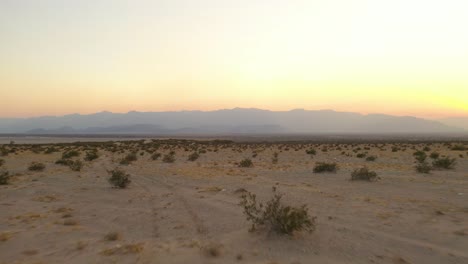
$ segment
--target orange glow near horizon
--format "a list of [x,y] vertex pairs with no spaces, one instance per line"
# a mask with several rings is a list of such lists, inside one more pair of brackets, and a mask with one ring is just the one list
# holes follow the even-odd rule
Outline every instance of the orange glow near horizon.
[[316,1],[210,0],[196,1],[182,0],[140,1],[104,0],[96,2],[89,0],[64,2],[48,0],[41,1],[25,0],[0,2],[0,62],[0,86],[1,92],[0,117],[28,117],[48,115],[87,114],[104,111],[123,113],[130,111],[165,111],[198,110],[207,111],[239,107],[284,111],[300,108],[309,110],[328,109],[350,112],[414,116],[433,119],[456,116],[468,116],[468,15],[468,2],[461,0],[362,0],[350,1],[342,0]]

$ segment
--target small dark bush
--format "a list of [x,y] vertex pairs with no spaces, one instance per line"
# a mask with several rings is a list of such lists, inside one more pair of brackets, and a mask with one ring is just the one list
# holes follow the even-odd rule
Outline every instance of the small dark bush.
[[366,154],[364,153],[360,153],[356,155],[358,159],[359,158],[363,158],[366,157]]
[[373,171],[368,171],[370,170],[366,167],[362,167],[353,171],[351,174],[351,180],[360,180],[371,181],[376,179],[377,177],[377,173]]
[[132,162],[137,160],[137,156],[136,153],[132,153],[134,152],[127,154],[120,162],[120,164],[124,165],[128,165],[132,163]]
[[69,151],[65,151],[62,155],[62,159],[69,159],[73,157],[77,157],[81,154],[76,150],[67,150]]
[[157,153],[157,152],[153,154],[152,154],[151,158],[152,160],[156,160],[160,158],[161,157],[161,153]]
[[440,154],[436,152],[433,152],[430,154],[430,158],[433,159],[438,159],[440,156]]
[[165,163],[174,163],[175,161],[175,154],[174,152],[170,152],[169,154],[164,155],[162,161]]
[[33,171],[43,171],[45,169],[45,165],[42,163],[37,162],[33,162],[29,165],[28,170]]
[[69,165],[70,169],[74,171],[80,171],[82,169],[83,165],[83,163],[79,160],[75,160],[77,161],[72,161]]
[[434,160],[432,164],[434,168],[447,169],[453,169],[456,163],[456,159],[455,158],[445,157],[443,158],[441,158]]
[[200,155],[196,152],[194,152],[188,156],[188,161],[194,161],[198,159]]
[[458,151],[463,151],[468,150],[468,147],[464,146],[466,145],[459,144],[454,146],[453,147],[452,145],[451,150]]
[[50,147],[48,148],[43,152],[46,154],[50,154],[55,152],[59,152],[57,151],[59,150],[54,147]]
[[69,159],[60,159],[56,161],[55,164],[67,166],[70,166],[71,163],[73,163],[73,161]]
[[416,151],[413,155],[419,163],[423,163],[426,159],[427,158],[427,154],[425,152],[421,151]]
[[0,167],[4,165],[5,164],[5,160],[1,159],[0,160]]
[[319,162],[314,166],[313,171],[314,173],[329,172],[336,172],[337,170],[337,164],[335,163],[331,163]]
[[313,155],[311,156],[316,155],[316,150],[314,149],[308,149],[310,150],[306,150],[306,154]]
[[278,162],[278,158],[279,154],[276,152],[274,152],[273,155],[272,162],[273,164],[277,164]]
[[0,171],[0,185],[7,185],[9,183],[9,179],[12,177],[10,176],[8,171]]
[[239,167],[241,167],[248,168],[253,167],[253,162],[249,159],[245,159],[243,160],[239,163]]
[[273,188],[274,197],[265,204],[256,202],[256,195],[249,192],[243,195],[240,205],[244,209],[244,213],[247,217],[247,220],[252,223],[250,230],[251,232],[256,230],[260,226],[266,227],[271,231],[281,234],[285,234],[290,235],[297,231],[301,231],[303,230],[311,232],[315,230],[315,223],[316,217],[310,217],[306,205],[303,205],[299,207],[287,206],[283,205],[281,201],[283,195],[276,192],[276,188]]
[[378,158],[375,156],[368,156],[366,159],[366,161],[374,161]]
[[423,149],[423,151],[427,151],[426,152],[431,150],[431,148],[427,146],[426,145]]
[[111,177],[109,178],[109,182],[114,186],[120,188],[125,188],[131,183],[130,176],[129,174],[128,174],[124,171],[120,169],[117,168],[109,172],[110,175],[111,173]]
[[99,158],[99,156],[97,150],[94,150],[86,152],[86,154],[84,160],[87,161],[92,161],[98,158]]
[[425,160],[424,162],[418,163],[415,167],[416,171],[420,173],[424,173],[429,174],[432,169],[432,168]]

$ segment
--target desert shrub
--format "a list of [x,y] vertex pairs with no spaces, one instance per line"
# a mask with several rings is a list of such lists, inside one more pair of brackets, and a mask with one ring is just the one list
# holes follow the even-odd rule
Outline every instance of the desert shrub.
[[188,161],[194,161],[198,159],[200,155],[196,152],[191,153],[188,157]]
[[420,163],[424,162],[426,160],[427,156],[427,154],[425,152],[421,151],[416,151],[414,154],[413,152],[413,156],[415,156],[416,160]]
[[434,168],[447,169],[453,169],[456,163],[456,158],[444,157],[442,158],[441,158],[434,160],[432,164]]
[[1,159],[0,160],[0,167],[4,165],[5,164],[5,160]]
[[364,153],[360,153],[355,156],[358,158],[362,158],[366,157],[366,154]]
[[165,163],[174,163],[175,161],[175,152],[172,151],[168,154],[164,155],[162,161]]
[[306,150],[306,154],[308,154],[312,156],[316,155],[316,150],[314,149],[308,149],[310,150]]
[[157,153],[153,153],[151,157],[152,160],[156,160],[160,158],[161,157],[161,153],[155,152]]
[[71,170],[76,171],[80,171],[82,169],[83,165],[83,163],[79,160],[75,160],[77,161],[71,161],[71,163],[67,166],[69,166]]
[[433,159],[438,159],[440,156],[440,154],[436,152],[433,152],[430,154],[430,158]]
[[45,165],[42,163],[37,162],[33,162],[29,165],[28,170],[33,171],[43,171],[45,169]]
[[128,165],[134,161],[138,160],[137,159],[137,157],[136,153],[133,152],[128,154],[120,161],[120,164],[124,165]]
[[420,173],[431,173],[429,172],[433,169],[432,168],[425,160],[424,162],[418,163],[415,167],[416,171]]
[[79,151],[75,150],[67,150],[69,151],[65,151],[62,155],[62,159],[69,159],[73,157],[78,157],[80,155]]
[[8,171],[0,171],[0,185],[7,185],[9,183],[9,179],[12,177],[10,176]]
[[366,159],[366,161],[374,161],[378,158],[375,156],[368,156]]
[[276,152],[274,152],[273,155],[272,162],[273,164],[277,164],[278,162],[278,158],[279,154]]
[[84,160],[87,161],[92,161],[98,158],[99,158],[98,152],[97,150],[94,150],[86,152]]
[[253,162],[249,159],[245,159],[243,160],[239,163],[239,167],[241,167],[248,168],[253,167]]
[[264,204],[256,202],[256,195],[249,192],[243,195],[240,204],[243,209],[248,221],[252,223],[249,231],[255,231],[259,226],[263,226],[274,232],[281,234],[286,234],[290,235],[297,231],[301,231],[303,230],[311,232],[315,230],[315,223],[316,217],[310,217],[306,205],[303,205],[299,207],[289,206],[283,205],[281,200],[283,195],[276,192],[276,188],[273,186],[273,198]]
[[453,146],[449,149],[456,151],[463,151],[468,150],[468,146],[467,148],[465,145],[459,144],[454,146]]
[[70,166],[71,163],[73,163],[73,161],[69,159],[60,159],[56,161],[55,164],[67,166]]
[[370,171],[367,167],[363,167],[353,171],[351,174],[351,180],[360,180],[371,181],[376,179],[377,177],[377,173],[373,171]]
[[59,152],[57,151],[59,150],[54,147],[48,147],[44,152],[44,154],[50,154],[55,152]]
[[427,146],[426,145],[423,149],[423,151],[427,151],[426,152],[431,150],[431,148]]
[[398,152],[399,150],[399,148],[397,147],[392,147],[391,150],[393,152]]
[[124,171],[120,169],[116,168],[116,169],[107,172],[112,176],[107,180],[115,187],[122,188],[126,188],[131,181],[130,179],[130,175],[128,174]]
[[316,163],[313,169],[314,174],[315,173],[328,172],[336,172],[337,170],[337,164],[335,163],[317,162],[319,163]]

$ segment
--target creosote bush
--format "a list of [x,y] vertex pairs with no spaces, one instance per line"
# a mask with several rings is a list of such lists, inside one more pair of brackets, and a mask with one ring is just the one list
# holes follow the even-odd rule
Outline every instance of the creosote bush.
[[33,162],[29,165],[28,170],[33,171],[43,171],[45,169],[45,165],[42,163],[37,162]]
[[243,160],[239,163],[239,167],[241,167],[248,168],[253,167],[253,162],[249,159],[245,159]]
[[433,152],[430,154],[430,158],[433,159],[438,159],[440,156],[440,154],[436,152]]
[[97,150],[94,150],[86,152],[86,154],[84,160],[87,161],[92,161],[98,158],[99,158],[99,156]]
[[67,150],[69,151],[65,151],[62,155],[62,159],[69,159],[73,157],[77,157],[81,154],[76,150]]
[[7,185],[9,182],[9,180],[11,176],[10,176],[8,171],[0,171],[0,185]]
[[374,161],[378,158],[375,156],[368,156],[366,159],[366,161]]
[[432,169],[432,167],[425,161],[423,162],[418,163],[415,167],[416,171],[420,173],[424,173],[429,174]]
[[313,169],[314,174],[315,173],[328,172],[336,172],[338,167],[336,163],[335,163],[317,162]]
[[377,173],[373,171],[371,171],[366,167],[361,167],[361,168],[354,170],[351,174],[351,180],[358,180],[371,181],[377,179]]
[[310,150],[306,150],[306,154],[313,156],[316,155],[316,150],[314,149],[308,149]]
[[196,152],[194,152],[188,156],[188,161],[194,161],[198,159],[200,155]]
[[157,153],[153,153],[151,157],[152,160],[156,160],[160,158],[161,157],[161,153],[155,152]]
[[128,174],[124,171],[120,169],[117,168],[115,169],[107,172],[112,176],[107,180],[115,187],[120,188],[125,188],[131,183],[130,176],[129,174]]
[[69,165],[70,169],[73,171],[80,171],[82,169],[83,165],[83,163],[79,160],[75,160],[77,161],[72,161]]
[[303,205],[299,207],[289,206],[283,205],[281,200],[283,195],[276,192],[276,188],[273,186],[273,198],[265,203],[258,203],[256,199],[256,195],[248,192],[242,196],[242,199],[239,205],[244,208],[244,213],[248,219],[252,224],[249,230],[252,232],[258,229],[259,225],[265,227],[269,230],[277,233],[290,235],[297,231],[301,231],[303,230],[311,232],[315,230],[315,223],[316,217],[310,217],[306,205]]
[[175,161],[175,152],[172,151],[168,154],[164,155],[162,161],[165,163],[174,163]]
[[454,167],[456,163],[456,158],[444,157],[443,158],[439,158],[435,160],[434,160],[432,164],[434,168],[445,169],[454,169]]
[[128,154],[120,161],[120,164],[124,165],[128,165],[132,163],[132,162],[137,160],[137,156],[136,153],[133,152]]

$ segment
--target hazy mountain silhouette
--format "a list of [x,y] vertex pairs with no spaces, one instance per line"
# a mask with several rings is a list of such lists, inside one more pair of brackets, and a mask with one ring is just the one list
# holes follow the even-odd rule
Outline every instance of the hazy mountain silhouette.
[[468,117],[453,117],[449,118],[446,118],[438,120],[440,122],[446,125],[451,126],[463,128],[463,129],[468,130]]
[[395,133],[450,133],[465,132],[460,128],[446,125],[439,122],[412,117],[401,117],[379,114],[362,115],[362,114],[329,110],[312,111],[299,109],[288,111],[274,111],[255,109],[236,108],[213,111],[147,112],[138,112],[132,111],[124,114],[103,112],[87,115],[74,114],[57,117],[48,116],[42,117],[21,119],[17,118],[0,119],[0,133],[58,134],[196,134],[267,133],[368,133],[384,134]]

